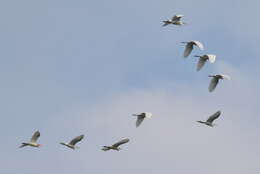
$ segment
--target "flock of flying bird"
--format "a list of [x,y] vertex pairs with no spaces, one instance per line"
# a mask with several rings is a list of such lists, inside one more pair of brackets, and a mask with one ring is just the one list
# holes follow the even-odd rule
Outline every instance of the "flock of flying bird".
[[[204,55],[196,55],[193,57],[199,57],[199,60],[197,64],[197,71],[200,71],[206,62],[209,61],[210,63],[214,63],[216,59],[216,55],[212,54],[206,54]],[[209,92],[213,92],[215,89],[220,80],[227,79],[229,80],[230,78],[228,75],[218,74],[214,75],[210,75],[208,76],[212,78],[211,80],[208,88]],[[202,43],[198,41],[189,41],[187,42],[181,42],[185,44],[186,44],[183,57],[186,58],[189,56],[192,51],[194,46],[197,46],[200,50],[204,50],[204,47]],[[180,26],[186,24],[185,22],[181,21],[181,18],[185,15],[181,15],[179,14],[174,16],[169,20],[163,21],[164,24],[162,26],[164,27],[171,24]],[[21,143],[23,144],[19,147],[21,148],[27,146],[35,147],[39,147],[42,145],[37,143],[37,141],[40,136],[40,132],[36,131],[31,138],[29,142]],[[74,138],[69,142],[67,143],[61,142],[60,144],[72,149],[76,149],[79,148],[76,144],[81,141],[84,137],[84,135],[81,135]],[[115,150],[119,151],[120,150],[119,146],[121,145],[129,142],[129,138],[125,138],[114,144],[110,146],[103,146],[102,150],[106,151],[111,150]],[[213,127],[214,126],[213,121],[218,118],[221,114],[221,111],[217,111],[217,112],[213,114],[205,121],[198,121],[196,122],[204,124],[211,127]],[[145,118],[151,118],[152,114],[153,113],[146,112],[138,114],[134,114],[132,115],[137,117],[136,123],[136,127],[139,127]]]

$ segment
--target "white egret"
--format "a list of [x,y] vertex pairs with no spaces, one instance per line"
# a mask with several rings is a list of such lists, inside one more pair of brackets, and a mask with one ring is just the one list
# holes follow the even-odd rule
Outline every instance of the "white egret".
[[129,140],[127,137],[126,139],[122,139],[122,140],[116,143],[111,146],[103,146],[102,150],[104,151],[113,150],[117,150],[118,151],[122,149],[118,147],[121,145],[129,142]]
[[186,44],[184,54],[184,58],[188,57],[193,49],[194,45],[198,47],[199,47],[200,50],[204,50],[204,47],[202,43],[198,41],[191,41],[187,42],[180,42]]
[[79,135],[81,136],[78,136],[73,139],[68,143],[65,143],[61,142],[60,144],[68,147],[74,150],[77,148],[80,148],[74,145],[78,144],[77,143],[81,141],[84,137],[84,135]]
[[231,79],[228,75],[218,74],[216,75],[210,75],[208,76],[213,78],[212,79],[210,83],[209,88],[208,87],[209,92],[213,92],[217,85],[219,81],[219,79],[223,80],[224,79],[230,80]]
[[206,125],[212,127],[216,125],[217,124],[213,124],[213,121],[218,118],[221,114],[221,111],[217,111],[217,112],[210,116],[207,120],[208,121],[196,121],[198,122]]
[[199,57],[199,60],[197,65],[197,69],[196,70],[198,71],[203,67],[207,60],[208,61],[211,63],[214,63],[216,59],[216,55],[210,54],[206,54],[201,56],[197,55],[193,56],[195,57]]
[[145,118],[151,118],[152,114],[153,113],[145,112],[143,113],[137,114],[133,114],[133,116],[137,116],[136,125],[136,127],[140,126],[140,125],[143,121]]
[[40,136],[40,132],[38,131],[36,131],[33,135],[30,140],[30,142],[24,143],[21,144],[23,145],[19,146],[21,148],[27,146],[36,147],[40,147],[41,145],[42,144],[38,144],[37,141],[37,140]]
[[181,21],[181,18],[185,15],[178,14],[174,16],[169,20],[163,21],[164,24],[161,26],[166,26],[170,24],[176,25],[180,25],[178,26],[186,24],[185,22]]

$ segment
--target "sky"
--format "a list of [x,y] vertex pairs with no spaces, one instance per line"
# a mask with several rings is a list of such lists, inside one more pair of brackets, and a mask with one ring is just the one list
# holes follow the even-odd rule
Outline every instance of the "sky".
[[[256,75],[260,73],[259,66],[259,58],[260,27],[258,16],[260,2],[256,0],[244,1],[174,0],[157,1],[153,0],[112,0],[108,1],[102,0],[91,1],[87,0],[47,0],[43,1],[23,0],[0,1],[0,44],[1,48],[0,55],[0,99],[1,109],[0,136],[2,140],[0,152],[0,173],[11,174],[25,173],[29,174],[62,173],[124,174],[141,173],[153,174],[166,173],[230,174],[259,173],[260,140],[258,135],[260,118],[257,113],[259,105],[259,90],[260,84]],[[195,48],[188,59],[182,59],[184,46],[181,41],[198,40],[204,44],[205,51]],[[209,75],[218,73],[231,75],[231,80],[221,81],[213,93],[208,93]],[[196,54],[217,54],[215,64],[207,63],[200,72],[196,72],[197,58],[192,56]],[[27,141],[36,130],[42,132],[38,142],[44,146],[40,148],[18,148],[21,143]],[[59,145],[60,141],[68,141],[81,134],[85,134],[85,139],[78,144],[81,148],[74,151]],[[162,21],[176,14],[184,14],[183,20],[188,25],[162,27]],[[196,123],[197,120],[204,120],[219,109],[223,113],[216,122],[217,126],[212,128]],[[129,138],[130,142],[122,146],[122,151],[101,151],[102,145],[110,145],[123,138]],[[130,114],[151,111],[153,117],[144,121],[139,128],[135,128],[135,119]]]

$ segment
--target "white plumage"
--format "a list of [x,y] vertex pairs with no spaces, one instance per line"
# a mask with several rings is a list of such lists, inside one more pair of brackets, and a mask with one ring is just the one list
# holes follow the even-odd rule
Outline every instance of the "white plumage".
[[202,43],[198,41],[190,41],[188,42],[181,42],[185,44],[186,44],[184,52],[184,58],[188,57],[193,49],[194,45],[198,47],[200,50],[204,50],[204,47]]
[[221,74],[216,74],[218,75],[209,75],[209,77],[212,77],[208,90],[210,91],[208,92],[213,92],[219,82],[219,79],[223,80],[224,79],[230,80],[231,79],[230,76]]
[[140,125],[143,121],[145,118],[151,118],[152,117],[152,113],[146,112],[138,114],[133,114],[133,116],[137,116],[136,125],[136,127],[140,126]]

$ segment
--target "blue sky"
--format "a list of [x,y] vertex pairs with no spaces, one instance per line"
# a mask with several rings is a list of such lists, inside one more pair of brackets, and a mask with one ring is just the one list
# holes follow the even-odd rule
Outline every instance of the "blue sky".
[[[140,1],[99,0],[95,1],[72,0],[39,1],[27,0],[21,1],[14,0],[0,2],[0,47],[0,79],[1,127],[0,135],[3,140],[0,161],[1,165],[0,172],[13,174],[24,173],[94,173],[98,174],[137,173],[205,173],[242,174],[246,173],[259,174],[259,118],[257,113],[260,84],[257,79],[259,72],[259,58],[260,27],[258,16],[259,1],[253,0],[249,2],[239,0],[235,1],[180,0],[150,1],[146,0]],[[213,64],[208,64],[199,72],[195,72],[197,60],[191,56],[187,59],[182,59],[184,47],[180,41],[199,40],[205,45],[205,51],[194,50],[192,54],[217,54],[217,61]],[[210,80],[207,75],[217,73],[229,74],[232,80],[221,82],[214,93],[208,93],[207,89]],[[28,148],[18,149],[19,144],[28,139],[36,129],[42,134],[38,142],[44,145],[39,149]],[[220,109],[223,113],[217,122],[218,126],[212,129],[195,123],[204,118]],[[124,146],[121,152],[104,152],[100,150],[103,145],[108,145],[124,137],[130,138],[130,143]],[[85,139],[81,142],[79,150],[73,151],[60,146],[59,142],[68,140],[80,134],[85,134]],[[175,26],[161,27],[162,21],[180,13],[185,14],[183,20],[189,24],[181,27]],[[153,119],[147,120],[137,129],[131,114],[145,111],[154,113]]]

